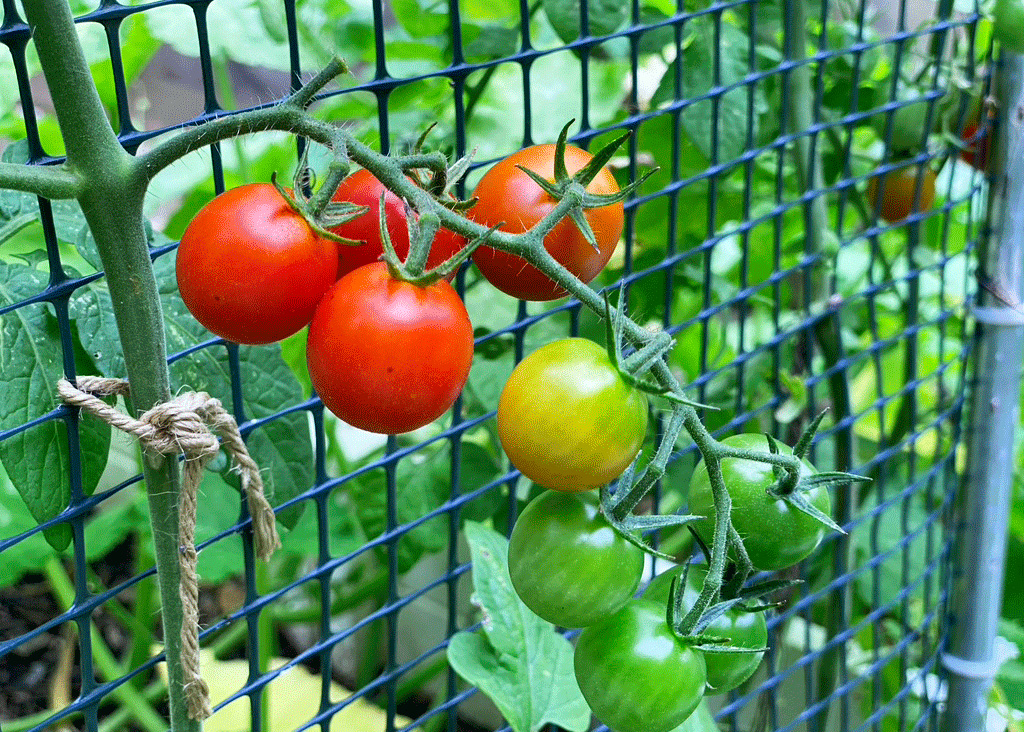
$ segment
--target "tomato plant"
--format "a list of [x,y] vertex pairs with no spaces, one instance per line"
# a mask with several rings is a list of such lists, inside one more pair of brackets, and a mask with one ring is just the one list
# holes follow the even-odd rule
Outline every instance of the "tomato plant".
[[[817,547],[824,535],[824,526],[815,519],[800,511],[781,498],[772,495],[767,491],[776,481],[771,464],[753,460],[726,458],[721,461],[723,478],[732,502],[731,519],[754,566],[765,571],[784,569],[804,559]],[[706,517],[692,524],[708,546],[712,543],[715,512],[710,480],[705,466],[701,464],[692,474],[689,497],[690,513]],[[765,435],[746,433],[725,438],[723,444],[735,448],[768,451],[768,444]],[[824,514],[830,514],[831,502],[827,489],[817,485],[805,494],[809,502]],[[801,475],[811,475],[816,471],[804,461]],[[781,443],[778,450],[791,454],[791,449]]]
[[335,279],[338,257],[336,244],[317,235],[271,184],[250,184],[229,190],[217,196],[199,211],[184,231],[177,254],[176,272],[179,291],[186,306],[202,325],[215,334],[233,342],[250,345],[271,343],[292,335],[309,323],[320,299]]
[[[707,672],[707,684],[711,694],[724,693],[735,689],[752,676],[760,664],[763,653],[736,653],[703,651]],[[730,610],[707,626],[705,634],[729,639],[730,644],[738,648],[759,649],[767,646],[767,629],[763,613]],[[668,602],[672,580],[677,577],[681,580],[686,566],[680,565],[664,572],[655,577],[645,591],[643,597],[665,606]],[[707,569],[706,565],[690,565],[684,590],[683,605],[686,610],[692,607],[699,596]]]
[[[386,226],[393,246],[400,259],[404,260],[409,253],[409,233],[403,200],[388,189],[366,169],[360,169],[344,179],[331,200],[370,207],[368,212],[352,220],[330,228],[332,232],[349,239],[366,242],[359,246],[339,245],[338,278],[361,266],[378,260],[383,252],[380,229],[380,198],[384,195]],[[435,236],[426,265],[428,269],[435,267],[452,257],[465,246],[464,238],[446,229],[440,228]]]
[[919,169],[915,164],[890,172],[869,178],[867,191],[869,204],[878,208],[880,216],[889,223],[898,223],[909,217],[912,213],[929,210],[934,203],[936,174],[926,165],[921,172],[920,195],[919,204],[915,205],[919,177],[918,173]]
[[512,583],[521,600],[538,616],[556,625],[569,628],[585,627],[616,612],[633,596],[639,586],[644,564],[643,553],[617,533],[603,517],[594,503],[576,495],[546,491],[532,500],[516,521],[509,543],[508,564]]
[[605,349],[590,340],[569,338],[547,344],[526,357],[513,371],[499,399],[497,422],[500,441],[512,464],[528,478],[542,487],[570,492],[594,489],[617,478],[637,455],[645,437],[648,417],[646,396],[628,384],[612,363]]
[[436,419],[451,407],[467,380],[473,353],[473,331],[466,309],[453,288],[444,279],[423,287],[393,278],[384,262],[363,265],[336,282],[326,293],[310,324],[307,345],[307,362],[312,383],[325,406],[344,421],[360,429],[383,434],[395,434],[414,430]]
[[681,642],[667,624],[665,606],[646,599],[637,599],[628,603],[618,612],[584,629],[579,637],[574,655],[575,674],[583,695],[597,718],[617,732],[669,732],[686,720],[702,699],[706,682],[705,662],[702,654]]
[[[502,231],[521,233],[532,227],[554,208],[557,202],[516,165],[522,166],[553,182],[555,145],[546,144],[526,148],[496,163],[480,180],[472,194],[479,201],[467,214],[477,222],[488,227],[500,225]],[[621,236],[624,218],[623,204],[615,204],[585,210],[585,216],[595,234],[597,248],[591,245],[569,217],[560,221],[544,239],[544,245],[553,258],[584,282],[592,281],[608,262]],[[520,257],[482,245],[473,253],[473,260],[486,279],[503,292],[523,300],[544,301],[562,297],[567,293],[541,272]],[[605,167],[587,186],[589,193],[610,194],[620,191],[611,173]],[[570,176],[581,169],[593,158],[587,151],[566,144],[565,163]]]

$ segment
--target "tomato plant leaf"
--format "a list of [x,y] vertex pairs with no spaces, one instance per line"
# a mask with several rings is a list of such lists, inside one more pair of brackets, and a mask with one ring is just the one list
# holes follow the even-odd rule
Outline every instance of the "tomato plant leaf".
[[[48,304],[34,303],[15,309],[5,315],[0,326],[0,431],[19,427],[47,414],[58,406],[55,384],[64,374],[61,340]],[[37,522],[43,522],[55,517],[66,508],[70,500],[74,473],[65,420],[55,417],[0,441],[0,461]],[[110,440],[110,427],[94,417],[85,416],[78,423],[78,439],[81,451],[80,474],[82,492],[87,495],[95,489],[106,463]],[[19,303],[46,290],[47,273],[18,264],[0,262],[0,307]],[[46,531],[47,540],[58,550],[65,548],[71,539],[70,528],[63,526]]]
[[[582,12],[580,0],[544,0],[543,7],[549,21],[563,42],[569,43],[580,37]],[[627,19],[630,5],[619,0],[591,0],[587,3],[588,11],[588,33],[594,36],[607,35],[616,31]]]
[[[755,143],[759,138],[759,116],[767,110],[767,103],[761,88],[755,88],[753,104],[749,103],[747,88],[741,87],[722,93],[721,88],[740,83],[751,70],[749,58],[750,39],[742,30],[724,21],[719,26],[720,34],[710,19],[702,18],[693,23],[693,34],[680,59],[670,65],[652,99],[652,107],[675,99],[676,67],[680,64],[682,98],[697,99],[709,94],[717,98],[717,121],[712,99],[704,99],[683,109],[682,122],[687,135],[710,161],[717,146],[716,160],[721,161],[735,159],[747,149],[748,131]],[[719,77],[715,79],[716,55],[718,60]],[[712,139],[711,130],[717,130],[717,140]]]
[[448,650],[449,663],[466,681],[479,687],[498,707],[515,732],[535,732],[550,722],[573,732],[582,732],[589,727],[590,711],[580,691],[574,675],[572,646],[552,625],[536,616],[519,599],[512,586],[507,565],[508,540],[483,524],[467,522],[465,527],[473,564],[474,601],[484,614],[482,632],[461,632],[452,637]]

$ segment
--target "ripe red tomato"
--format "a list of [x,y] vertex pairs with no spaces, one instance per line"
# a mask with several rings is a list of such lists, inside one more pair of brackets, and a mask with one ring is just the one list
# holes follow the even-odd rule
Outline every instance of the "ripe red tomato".
[[[513,233],[522,233],[536,224],[556,205],[556,201],[515,165],[520,165],[549,180],[554,181],[554,145],[548,144],[526,148],[496,163],[479,182],[473,194],[479,201],[467,214],[477,222],[490,228],[504,222],[501,230]],[[598,245],[597,251],[587,241],[570,218],[563,219],[544,239],[545,247],[554,258],[585,283],[592,281],[608,262],[620,238],[623,227],[623,205],[617,204],[585,210],[585,216],[594,232]],[[545,301],[562,297],[567,293],[538,270],[520,257],[482,245],[473,254],[474,261],[487,280],[505,293],[524,300]],[[620,189],[611,173],[605,167],[586,188],[590,193],[611,195]],[[593,158],[589,152],[567,144],[564,162],[570,175],[580,170]]]
[[[898,223],[906,219],[913,213],[930,210],[934,202],[936,174],[926,165],[921,172],[921,187],[919,205],[915,206],[919,169],[917,165],[910,165],[883,175],[869,178],[867,190],[869,205],[874,206],[879,205],[879,216],[889,223]],[[877,204],[880,193],[881,203]]]
[[991,139],[987,130],[982,130],[986,135],[978,139],[979,126],[975,121],[966,125],[961,136],[962,140],[969,145],[963,149],[960,154],[961,159],[977,169],[983,171],[987,168]]
[[473,329],[465,307],[453,288],[444,279],[424,287],[392,278],[383,261],[362,266],[337,281],[325,294],[310,324],[307,345],[307,363],[312,383],[325,406],[344,421],[360,429],[383,434],[396,434],[411,431],[431,422],[451,407],[468,378],[473,352]]
[[184,232],[177,254],[176,267],[177,280],[182,300],[200,323],[216,335],[240,344],[266,344],[288,337],[309,323],[320,299],[336,277],[338,256],[336,244],[316,235],[301,215],[294,211],[271,184],[260,183],[242,186],[222,193],[201,209]]
[[511,462],[526,477],[543,487],[564,492],[575,492],[595,489],[619,477],[638,454],[645,438],[648,420],[646,395],[628,384],[611,362],[605,349],[584,338],[569,338],[550,343],[531,353],[514,370],[501,393],[497,413],[497,424],[500,441]]
[[[400,259],[404,260],[409,250],[409,233],[402,199],[388,189],[367,170],[360,169],[342,181],[333,197],[333,201],[346,202],[369,207],[369,211],[356,219],[331,228],[332,232],[346,238],[366,242],[360,246],[339,245],[338,278],[359,267],[378,260],[384,251],[381,240],[379,204],[381,195],[385,195],[385,217],[391,241]],[[432,268],[446,261],[465,246],[464,238],[443,228],[436,233],[426,267]]]

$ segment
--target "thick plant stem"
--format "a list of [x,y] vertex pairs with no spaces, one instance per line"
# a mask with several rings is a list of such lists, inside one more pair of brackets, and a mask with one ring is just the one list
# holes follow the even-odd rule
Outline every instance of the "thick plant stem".
[[[786,5],[786,34],[785,53],[787,60],[797,64],[784,80],[788,86],[789,118],[792,131],[797,135],[814,125],[813,111],[815,107],[811,83],[810,67],[807,63],[806,37],[807,33],[806,4],[801,0],[787,0]],[[838,423],[850,414],[850,399],[845,370],[832,368],[843,358],[838,312],[830,310],[815,322],[813,333],[826,367],[832,374],[828,381],[833,417]],[[824,181],[820,153],[806,134],[795,139],[795,163],[801,192],[809,193]],[[824,245],[830,224],[827,201],[819,194],[809,202],[806,216],[807,254],[827,257]],[[846,587],[836,589],[828,606],[827,635],[830,641],[847,625],[851,610],[851,597]],[[826,700],[833,690],[840,650],[833,646],[826,651],[820,663],[816,696],[819,702]],[[835,457],[837,470],[849,471],[852,461],[852,435],[848,427],[838,431],[835,436]],[[852,516],[852,483],[839,485],[835,493],[835,517],[840,526],[847,523]],[[829,299],[827,268],[819,266],[810,274],[811,302],[823,306]],[[838,535],[832,546],[836,576],[843,576],[849,564],[851,543],[846,535]],[[827,725],[829,706],[826,702],[813,721],[812,729],[823,730]]]
[[[121,146],[107,120],[77,36],[67,0],[37,0],[24,6],[67,150],[67,169],[79,176],[81,187],[78,199],[95,240],[108,282],[132,395],[129,408],[139,413],[170,398],[166,353],[161,311],[143,221],[144,179],[133,160]],[[154,540],[169,679],[171,729],[175,732],[199,730],[201,723],[188,719],[182,684],[180,627],[182,622],[178,564],[178,508],[179,474],[177,461],[148,455],[144,467]]]

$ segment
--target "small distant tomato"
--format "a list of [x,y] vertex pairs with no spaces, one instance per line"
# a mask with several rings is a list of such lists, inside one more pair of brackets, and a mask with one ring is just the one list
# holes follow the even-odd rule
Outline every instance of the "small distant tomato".
[[[910,217],[912,213],[926,211],[932,208],[935,196],[935,184],[936,176],[933,170],[926,166],[922,170],[915,164],[880,175],[875,175],[868,179],[867,190],[869,205],[878,207],[880,217],[890,223],[898,223]],[[915,207],[918,184],[920,179],[920,199]]]
[[[526,148],[496,163],[480,180],[472,195],[479,200],[467,215],[488,228],[502,223],[501,231],[520,234],[532,227],[554,208],[557,202],[516,165],[520,165],[554,183],[554,145],[547,144]],[[543,240],[550,255],[586,284],[598,275],[611,258],[623,230],[624,210],[621,203],[587,209],[584,214],[595,235],[597,248],[589,244],[570,217],[561,220]],[[472,254],[475,264],[490,283],[507,294],[524,300],[545,301],[565,296],[567,292],[522,258],[483,245]],[[619,185],[606,167],[587,186],[587,191],[596,194],[610,194],[619,192]],[[570,176],[584,167],[594,156],[578,147],[567,145],[565,151],[565,165]]]
[[969,123],[964,128],[961,138],[967,146],[960,153],[961,159],[977,169],[983,171],[987,168],[991,143],[990,129],[981,128],[979,137],[979,127],[977,123]]
[[382,434],[398,434],[422,427],[445,413],[457,399],[468,377],[473,353],[473,329],[466,310],[452,286],[442,279],[424,288],[392,277],[383,261],[360,267],[336,282],[325,294],[310,324],[307,345],[307,362],[312,383],[325,406],[345,422],[361,429]]
[[[384,251],[381,239],[379,207],[381,196],[385,196],[385,218],[390,239],[400,259],[404,261],[409,252],[409,235],[403,200],[388,189],[366,169],[359,169],[342,181],[332,199],[337,202],[348,202],[370,208],[365,214],[341,225],[331,227],[330,231],[343,237],[365,243],[359,246],[339,245],[338,279],[361,266],[378,260]],[[450,258],[465,246],[464,238],[446,229],[440,228],[435,236],[427,262],[427,268],[433,268]]]
[[186,228],[177,252],[176,273],[181,297],[188,309],[201,324],[216,335],[236,343],[253,345],[271,343],[292,335],[309,323],[319,301],[335,279],[338,257],[336,244],[317,235],[302,216],[293,209],[272,184],[243,185],[220,194],[203,207]]
[[[719,694],[734,690],[753,675],[760,664],[764,652],[743,653],[703,651],[707,672],[708,694]],[[704,632],[708,635],[728,639],[730,645],[738,648],[759,649],[767,647],[767,627],[763,613],[729,610],[712,622]],[[681,581],[686,566],[680,565],[660,574],[654,578],[643,594],[644,598],[666,605],[669,598],[672,579],[677,576]],[[684,588],[683,602],[684,610],[692,608],[700,594],[707,571],[706,565],[690,565]]]

